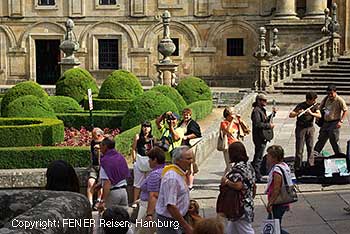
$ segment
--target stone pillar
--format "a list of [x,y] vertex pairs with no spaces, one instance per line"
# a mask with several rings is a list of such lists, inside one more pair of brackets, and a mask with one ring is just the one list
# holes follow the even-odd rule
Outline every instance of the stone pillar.
[[277,4],[276,9],[275,19],[298,19],[296,12],[296,7],[295,0],[278,0],[276,4]]
[[323,19],[324,17],[324,11],[326,7],[327,9],[327,0],[307,0],[306,3],[306,8],[305,19]]

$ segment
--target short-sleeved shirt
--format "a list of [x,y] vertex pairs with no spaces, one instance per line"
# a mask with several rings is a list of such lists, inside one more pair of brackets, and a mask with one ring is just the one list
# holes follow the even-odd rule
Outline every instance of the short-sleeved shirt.
[[[179,135],[179,139],[177,141],[173,141],[172,144],[169,145],[169,148],[167,152],[165,152],[165,160],[167,163],[171,163],[172,161],[171,155],[170,153],[173,149],[178,147],[182,145],[182,140],[184,136],[185,129],[178,127],[180,128],[175,128],[175,132]],[[162,136],[170,137],[170,130],[163,125],[160,130],[162,134]]]
[[98,150],[96,150],[95,146],[100,144],[102,142],[98,141],[97,141],[93,139],[90,144],[91,160],[91,165],[95,166],[99,166]]
[[181,215],[184,216],[187,212],[189,208],[190,201],[189,190],[184,178],[173,170],[169,170],[164,176],[161,181],[160,191],[159,194],[156,206],[156,213],[169,218],[173,218],[167,209],[167,205],[175,205],[178,209]]
[[143,182],[140,189],[141,189],[140,199],[143,201],[148,201],[149,197],[149,192],[159,192],[161,183],[161,177],[162,171],[165,165],[166,164],[162,164],[153,169],[146,178]]
[[324,117],[325,121],[329,121],[340,120],[342,112],[344,112],[348,109],[344,99],[337,95],[336,95],[334,99],[332,101],[329,97],[325,102],[324,107]]
[[[102,185],[103,185],[106,180],[109,180],[109,178],[107,174],[103,168],[102,166],[100,169],[99,175],[100,181],[101,179]],[[119,187],[127,185],[127,182],[125,178],[124,180],[122,180],[115,185],[114,186],[113,184],[111,188],[115,187]]]
[[[232,135],[227,135],[228,143],[229,145],[233,143],[238,141],[237,137],[238,137],[239,126],[238,123],[234,123],[229,131],[231,134]],[[226,129],[229,126],[230,122],[226,120],[223,120],[220,125],[221,130],[222,129]]]
[[[297,116],[297,120],[296,125],[300,127],[305,128],[313,126],[314,118],[314,116],[313,116],[308,113],[304,113],[302,116],[298,117]],[[305,102],[301,102],[303,103],[300,103],[295,107],[293,111],[296,112],[297,112],[300,110],[305,110],[313,105],[309,105]],[[319,108],[316,104],[315,106],[311,108],[311,112],[315,113]]]

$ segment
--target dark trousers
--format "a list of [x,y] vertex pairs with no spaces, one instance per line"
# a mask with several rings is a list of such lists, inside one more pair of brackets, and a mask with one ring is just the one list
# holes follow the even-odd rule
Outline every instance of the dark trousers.
[[262,176],[260,172],[260,169],[264,152],[266,147],[266,140],[265,140],[253,135],[253,140],[255,147],[254,159],[253,159],[252,163],[251,163],[255,171],[256,180],[260,180]]
[[329,122],[324,122],[324,123],[319,132],[318,140],[314,148],[319,154],[324,147],[328,139],[329,139],[330,143],[335,154],[337,154],[342,153],[341,149],[339,145],[339,141],[340,129],[335,127],[337,126],[338,121],[333,121]]
[[282,229],[282,225],[281,227],[282,222],[282,218],[284,214],[289,208],[290,207],[279,205],[273,205],[272,210],[272,215],[270,212],[268,215],[268,219],[279,219],[281,230],[281,234],[288,234],[288,232]]
[[313,153],[314,139],[315,128],[313,126],[304,128],[305,127],[297,126],[295,130],[295,137],[296,141],[295,150],[295,157],[294,168],[299,170],[302,166],[303,157],[304,145],[306,142],[307,153],[307,157],[309,165],[314,165],[314,157]]

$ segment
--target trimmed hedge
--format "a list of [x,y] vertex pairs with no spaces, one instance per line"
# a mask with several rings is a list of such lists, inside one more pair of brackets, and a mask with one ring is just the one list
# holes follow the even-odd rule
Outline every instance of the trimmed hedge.
[[[132,101],[132,99],[105,99],[93,98],[93,106],[94,110],[111,110],[126,111],[129,107]],[[85,110],[88,110],[89,108],[88,100],[86,97],[84,100],[84,106]]]
[[10,89],[6,92],[1,102],[1,115],[4,117],[8,116],[7,115],[7,106],[14,100],[23,96],[29,95],[33,95],[39,98],[47,99],[48,95],[40,85],[35,82],[31,81],[25,81],[27,82],[22,82],[17,84]]
[[192,118],[196,120],[199,120],[203,119],[212,112],[213,106],[213,105],[212,101],[200,101],[192,103],[186,107],[190,108],[192,111]]
[[64,96],[49,96],[48,102],[53,109],[55,113],[64,113],[69,112],[82,111],[83,109],[76,100],[70,97]]
[[178,86],[176,88],[188,104],[190,104],[197,101],[206,100],[212,100],[212,94],[210,89],[208,85],[202,79],[195,77],[187,77],[179,82]]
[[42,118],[51,118],[55,119],[57,118],[53,110],[46,99],[41,99],[35,96],[31,95],[26,95],[28,96],[23,96],[11,102],[7,107],[7,117],[20,117],[37,118],[35,117]]
[[32,168],[46,168],[50,162],[61,159],[66,161],[74,167],[85,167],[89,165],[90,161],[90,152],[89,147],[15,147],[17,148],[12,147],[10,148],[0,148],[0,169],[9,169]]
[[125,114],[122,121],[122,130],[126,130],[138,125],[146,120],[152,120],[156,118],[160,115],[167,111],[170,111],[178,113],[178,109],[172,100],[162,94],[158,92],[151,91],[147,91],[142,95],[133,100],[129,108]]
[[162,93],[164,95],[172,100],[175,104],[180,112],[184,109],[187,104],[186,103],[184,99],[176,89],[172,87],[164,85],[159,85],[154,87],[149,91],[154,91]]
[[0,118],[0,147],[13,147],[28,146],[43,145],[47,146],[62,142],[64,139],[64,126],[62,120],[43,118]]
[[56,96],[68,96],[74,98],[80,104],[83,100],[86,95],[87,97],[87,90],[91,87],[93,95],[98,93],[98,87],[96,81],[93,77],[87,70],[80,68],[73,68],[64,72],[64,73],[59,79],[56,84]]
[[102,84],[98,97],[98,98],[103,99],[133,99],[139,96],[143,93],[143,89],[141,84],[138,78],[132,73],[128,71],[124,70],[116,70],[111,73]]
[[[120,128],[121,126],[121,122],[125,112],[93,112],[94,127],[105,128]],[[89,112],[79,112],[75,113],[60,113],[56,115],[58,119],[62,120],[64,122],[64,126],[67,127],[73,127],[79,129],[80,129],[81,126],[88,127],[90,126],[90,117]]]

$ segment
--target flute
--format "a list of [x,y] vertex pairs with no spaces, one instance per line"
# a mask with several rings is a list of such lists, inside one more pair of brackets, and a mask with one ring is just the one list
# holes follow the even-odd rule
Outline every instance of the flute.
[[314,104],[306,109],[300,113],[299,113],[297,117],[301,117],[303,115],[309,110],[314,107],[317,103],[314,103]]

